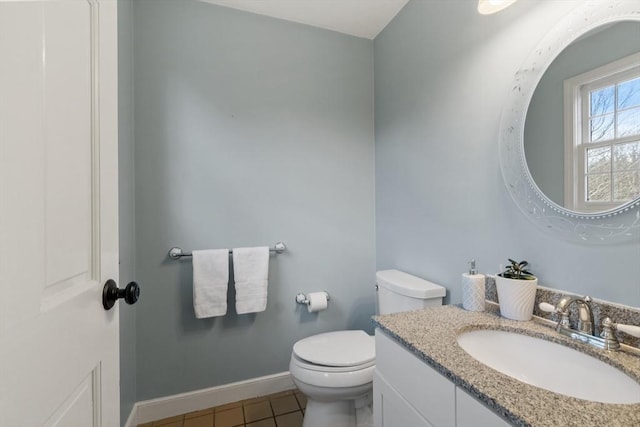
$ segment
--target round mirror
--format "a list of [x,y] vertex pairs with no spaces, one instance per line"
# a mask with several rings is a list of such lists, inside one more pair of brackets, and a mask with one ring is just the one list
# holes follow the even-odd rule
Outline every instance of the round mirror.
[[612,242],[637,238],[640,234],[640,44],[640,16],[636,2],[623,0],[615,2],[586,2],[580,5],[556,26],[530,55],[515,76],[509,103],[503,111],[500,138],[500,163],[504,179],[511,196],[528,218],[554,234],[581,241]]
[[640,21],[623,21],[597,27],[570,44],[556,57],[543,74],[533,94],[526,116],[524,131],[524,147],[526,164],[533,180],[542,193],[553,202],[569,210],[581,213],[595,213],[613,210],[640,197]]

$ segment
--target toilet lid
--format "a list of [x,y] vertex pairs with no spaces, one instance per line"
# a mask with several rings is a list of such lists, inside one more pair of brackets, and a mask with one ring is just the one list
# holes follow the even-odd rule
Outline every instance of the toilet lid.
[[293,349],[294,354],[299,358],[318,365],[342,367],[351,366],[355,366],[374,361],[375,359],[375,345],[373,337],[360,330],[342,331],[325,333],[312,336],[301,340],[294,344]]

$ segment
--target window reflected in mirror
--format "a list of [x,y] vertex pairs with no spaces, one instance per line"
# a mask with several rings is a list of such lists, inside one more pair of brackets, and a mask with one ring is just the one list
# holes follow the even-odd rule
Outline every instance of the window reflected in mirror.
[[635,54],[602,66],[564,81],[565,123],[565,182],[567,189],[565,196],[565,206],[581,212],[604,211],[637,198],[640,194],[640,54]]
[[560,206],[579,213],[594,213],[608,211],[640,197],[640,22],[624,21],[597,28],[573,42],[559,54],[546,70],[536,88],[527,112],[524,133],[524,148],[527,167],[538,188],[551,200]]

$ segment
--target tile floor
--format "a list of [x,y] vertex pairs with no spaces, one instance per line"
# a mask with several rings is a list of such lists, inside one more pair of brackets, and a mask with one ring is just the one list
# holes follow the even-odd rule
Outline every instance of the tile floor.
[[306,403],[306,397],[296,389],[283,392],[228,404],[147,423],[138,425],[138,427],[271,427],[301,427]]

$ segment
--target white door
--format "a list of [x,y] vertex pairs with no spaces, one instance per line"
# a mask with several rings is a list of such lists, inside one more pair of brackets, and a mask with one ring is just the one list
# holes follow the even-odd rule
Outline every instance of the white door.
[[117,426],[119,419],[118,308],[105,311],[101,303],[102,288],[107,279],[118,280],[117,183],[117,20],[115,0],[69,0],[13,1],[0,0],[0,427],[70,426]]

